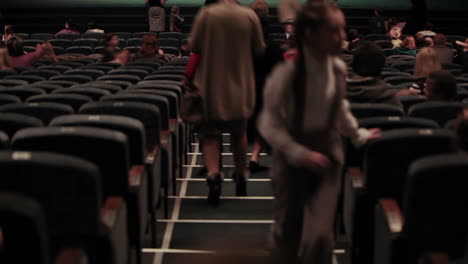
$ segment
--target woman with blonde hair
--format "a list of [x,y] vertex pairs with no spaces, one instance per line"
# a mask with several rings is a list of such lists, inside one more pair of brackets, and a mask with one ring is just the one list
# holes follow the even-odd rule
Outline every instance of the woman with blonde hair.
[[441,64],[436,53],[434,49],[428,47],[424,47],[426,48],[423,48],[417,53],[415,66],[414,69],[414,77],[417,78],[426,78],[428,74],[434,71],[441,70],[442,68]]
[[47,41],[42,44],[42,54],[41,59],[51,61],[57,62],[59,61],[55,53],[52,45]]
[[427,76],[432,72],[437,71],[442,69],[441,64],[435,50],[429,47],[424,47],[417,53],[416,58],[416,62],[414,68],[414,76],[416,80],[415,84],[412,85],[412,87],[417,89],[419,94],[424,92],[424,90]]
[[7,70],[11,69],[10,62],[9,64],[8,57],[8,51],[5,47],[1,47],[0,50],[0,70]]

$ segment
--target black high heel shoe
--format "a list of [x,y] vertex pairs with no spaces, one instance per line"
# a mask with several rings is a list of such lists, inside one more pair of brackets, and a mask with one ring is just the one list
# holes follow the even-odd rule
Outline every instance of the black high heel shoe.
[[214,207],[218,207],[219,201],[222,189],[222,184],[223,178],[220,172],[215,174],[214,177],[207,177],[207,182],[209,190],[208,195],[208,203]]
[[244,175],[244,173],[234,173],[233,176],[233,178],[236,184],[236,196],[247,196],[247,175]]

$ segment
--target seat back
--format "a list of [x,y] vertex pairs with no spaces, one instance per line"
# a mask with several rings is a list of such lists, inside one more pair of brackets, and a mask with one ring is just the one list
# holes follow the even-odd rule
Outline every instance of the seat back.
[[146,150],[149,151],[156,145],[160,145],[160,130],[161,130],[159,109],[155,106],[147,103],[127,102],[96,102],[92,103],[89,103],[81,107],[79,113],[81,114],[104,115],[111,115],[124,116],[134,118],[143,123],[145,130],[146,140]]
[[382,137],[371,142],[368,146],[364,155],[364,160],[363,164],[365,177],[365,185],[369,194],[374,198],[389,197],[394,198],[401,201],[404,185],[406,181],[407,170],[412,162],[419,158],[432,155],[451,152],[454,136],[451,132],[444,129],[396,129],[398,130],[386,131],[383,133]]
[[409,238],[410,244],[420,250],[448,252],[451,257],[463,257],[468,231],[468,212],[466,208],[468,201],[468,155],[446,154],[423,158],[413,162],[409,170],[404,200],[404,214],[405,218],[404,231],[405,236]]
[[425,118],[433,120],[437,122],[442,128],[446,122],[457,117],[459,112],[467,105],[463,103],[449,102],[423,102],[410,107],[408,112],[409,116],[416,117]]
[[76,94],[63,94],[55,93],[57,94],[52,94],[33,96],[28,98],[26,102],[29,103],[41,102],[45,102],[58,103],[70,106],[76,111],[79,110],[80,107],[85,104],[94,101],[89,97],[84,95]]
[[50,236],[51,248],[53,252],[62,247],[82,247],[90,241],[95,241],[99,232],[99,226],[101,198],[99,171],[95,165],[87,161],[74,157],[54,153],[42,152],[2,151],[0,155],[0,191],[16,192],[32,198],[42,206],[47,217],[47,226]]
[[143,124],[137,119],[122,116],[100,115],[69,115],[55,118],[50,124],[52,126],[78,126],[95,127],[114,130],[121,132],[127,136],[130,150],[130,163],[133,165],[140,164],[144,164],[145,156],[145,148],[146,144],[145,139],[145,133]]
[[94,163],[99,168],[101,175],[101,181],[103,188],[103,192],[105,196],[119,196],[126,197],[128,189],[129,154],[127,137],[120,132],[116,131],[99,128],[83,127],[42,127],[40,128],[30,128],[22,130],[16,133],[12,140],[12,149],[21,150],[47,151],[76,156]]
[[359,119],[361,118],[372,117],[398,116],[403,116],[404,114],[401,108],[398,107],[393,105],[385,104],[372,104],[368,103],[364,104],[360,104],[352,103],[351,106],[351,110],[354,116]]
[[0,112],[5,113],[13,113],[22,114],[35,117],[41,120],[45,124],[47,124],[54,118],[61,115],[65,115],[75,113],[72,107],[67,105],[56,103],[40,102],[42,103],[21,103],[5,105],[0,107]]
[[[49,264],[50,259],[49,254],[49,243],[47,235],[46,217],[40,204],[35,200],[21,194],[8,192],[0,192],[0,226],[2,230],[2,239],[4,246],[0,255],[0,261],[3,263],[30,263]],[[27,254],[23,254],[26,250]]]
[[11,113],[0,113],[0,130],[6,133],[10,138],[19,130],[30,127],[39,127],[45,124],[39,119],[35,117],[21,114]]

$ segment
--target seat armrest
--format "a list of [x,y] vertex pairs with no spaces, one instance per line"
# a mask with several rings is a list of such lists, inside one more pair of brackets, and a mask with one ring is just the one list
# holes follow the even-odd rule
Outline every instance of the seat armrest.
[[395,200],[391,199],[380,199],[376,206],[374,218],[375,216],[374,249],[374,263],[390,264],[392,259],[396,257],[397,251],[394,250],[400,247],[396,244],[399,242],[400,235],[403,229],[404,219],[400,208]]
[[163,130],[165,131],[160,131],[160,137],[161,147],[167,149],[169,145],[170,135],[170,131],[168,130]]
[[88,257],[83,249],[79,248],[65,248],[60,250],[57,256],[54,261],[54,264],[77,264],[88,263]]
[[127,208],[123,198],[121,197],[111,196],[106,199],[102,208],[101,209],[101,220],[102,226],[104,230],[105,236],[108,236],[114,248],[114,252],[115,258],[119,264],[127,260],[128,256],[127,251],[129,243],[128,239],[127,220]]
[[146,155],[145,164],[149,165],[153,164],[159,152],[159,145],[155,145],[150,152]]
[[177,119],[169,119],[169,129],[170,133],[176,133],[177,126],[179,122]]
[[364,177],[361,168],[357,167],[349,167],[347,170],[347,174],[351,179],[351,181],[353,188],[364,188]]
[[83,264],[88,263],[88,258],[84,250],[80,248],[65,248],[60,250],[57,256],[54,261],[54,264]]
[[131,187],[136,187],[141,185],[142,177],[143,179],[145,172],[146,174],[145,166],[143,165],[136,165],[132,166],[129,172],[128,179],[130,188]]

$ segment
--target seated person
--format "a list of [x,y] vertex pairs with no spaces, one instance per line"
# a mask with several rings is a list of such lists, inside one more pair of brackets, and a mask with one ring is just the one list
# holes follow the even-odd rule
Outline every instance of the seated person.
[[163,51],[159,49],[159,42],[155,34],[147,34],[142,37],[142,42],[139,50],[135,55],[135,60],[159,59],[165,59],[164,55],[163,57],[164,52]]
[[449,72],[444,70],[435,71],[430,73],[427,78],[424,90],[424,94],[425,94],[428,100],[437,101],[452,101],[456,99],[457,93],[457,89],[456,80],[454,76]]
[[180,51],[181,55],[181,57],[190,57],[191,51],[189,49],[188,45],[188,41],[185,39],[181,41]]
[[458,117],[455,122],[455,130],[456,136],[455,138],[456,142],[455,144],[457,149],[459,153],[466,154],[468,153],[468,108],[464,108],[460,113]]
[[434,46],[432,47],[436,53],[439,58],[440,63],[443,64],[448,64],[453,62],[454,55],[453,51],[450,47],[446,46],[447,40],[446,36],[442,34],[438,33],[434,38]]
[[434,39],[431,37],[425,37],[424,40],[425,44],[426,42],[426,47],[433,47],[434,45]]
[[10,64],[8,60],[8,51],[6,47],[0,47],[0,70],[10,70],[12,69]]
[[35,62],[41,58],[42,54],[42,45],[37,43],[35,52],[30,53],[26,54],[23,48],[24,47],[22,39],[14,36],[8,39],[7,43],[8,55],[9,53],[8,60],[12,67],[20,66],[27,67],[32,67]]
[[88,22],[87,26],[86,33],[90,32],[99,33],[104,33],[104,30],[100,29],[99,28],[98,24],[93,20],[92,20]]
[[387,24],[387,30],[388,30],[387,34],[390,38],[394,49],[395,48],[399,46],[400,46],[402,42],[401,38],[402,34],[402,31],[406,24],[406,22],[400,22],[396,19],[391,19]]
[[288,40],[292,37],[293,37],[295,33],[295,29],[293,23],[287,22],[289,23],[285,23],[284,27],[285,31],[284,33],[285,35],[285,39]]
[[347,37],[346,41],[347,45],[343,47],[347,49],[350,51],[354,50],[359,44],[362,41],[358,31],[356,28],[350,28],[347,33]]
[[464,66],[464,71],[467,72],[468,72],[468,38],[463,42],[457,40],[456,42],[459,56],[458,57],[458,62]]
[[414,68],[414,77],[416,81],[412,86],[415,90],[420,92],[418,93],[423,93],[424,88],[427,77],[431,72],[441,70],[442,66],[433,48],[427,47],[423,47],[425,48],[420,49],[416,56],[416,60]]
[[75,22],[74,24],[71,18],[65,21],[65,28],[61,30],[55,34],[57,36],[58,34],[67,33],[71,33],[80,34],[80,31],[77,30]]
[[2,37],[2,40],[6,42],[8,39],[14,36],[13,30],[13,26],[9,24],[8,24],[4,26],[4,33]]
[[104,46],[102,62],[108,62],[114,60],[115,56],[120,50],[119,43],[119,39],[117,35],[112,33],[107,33],[104,38]]
[[56,62],[58,62],[59,61],[56,55],[52,45],[51,46],[50,42],[46,41],[47,42],[42,43],[42,55],[40,59],[45,60]]
[[416,43],[414,37],[410,36],[406,36],[401,45],[401,46],[394,48],[392,51],[394,55],[405,55],[416,56]]
[[402,107],[397,97],[397,90],[390,89],[390,86],[380,78],[381,71],[385,64],[385,56],[383,51],[380,47],[373,43],[366,40],[353,51],[354,56],[352,64],[352,69],[356,74],[347,80],[347,89],[346,98],[353,103],[385,103]]

